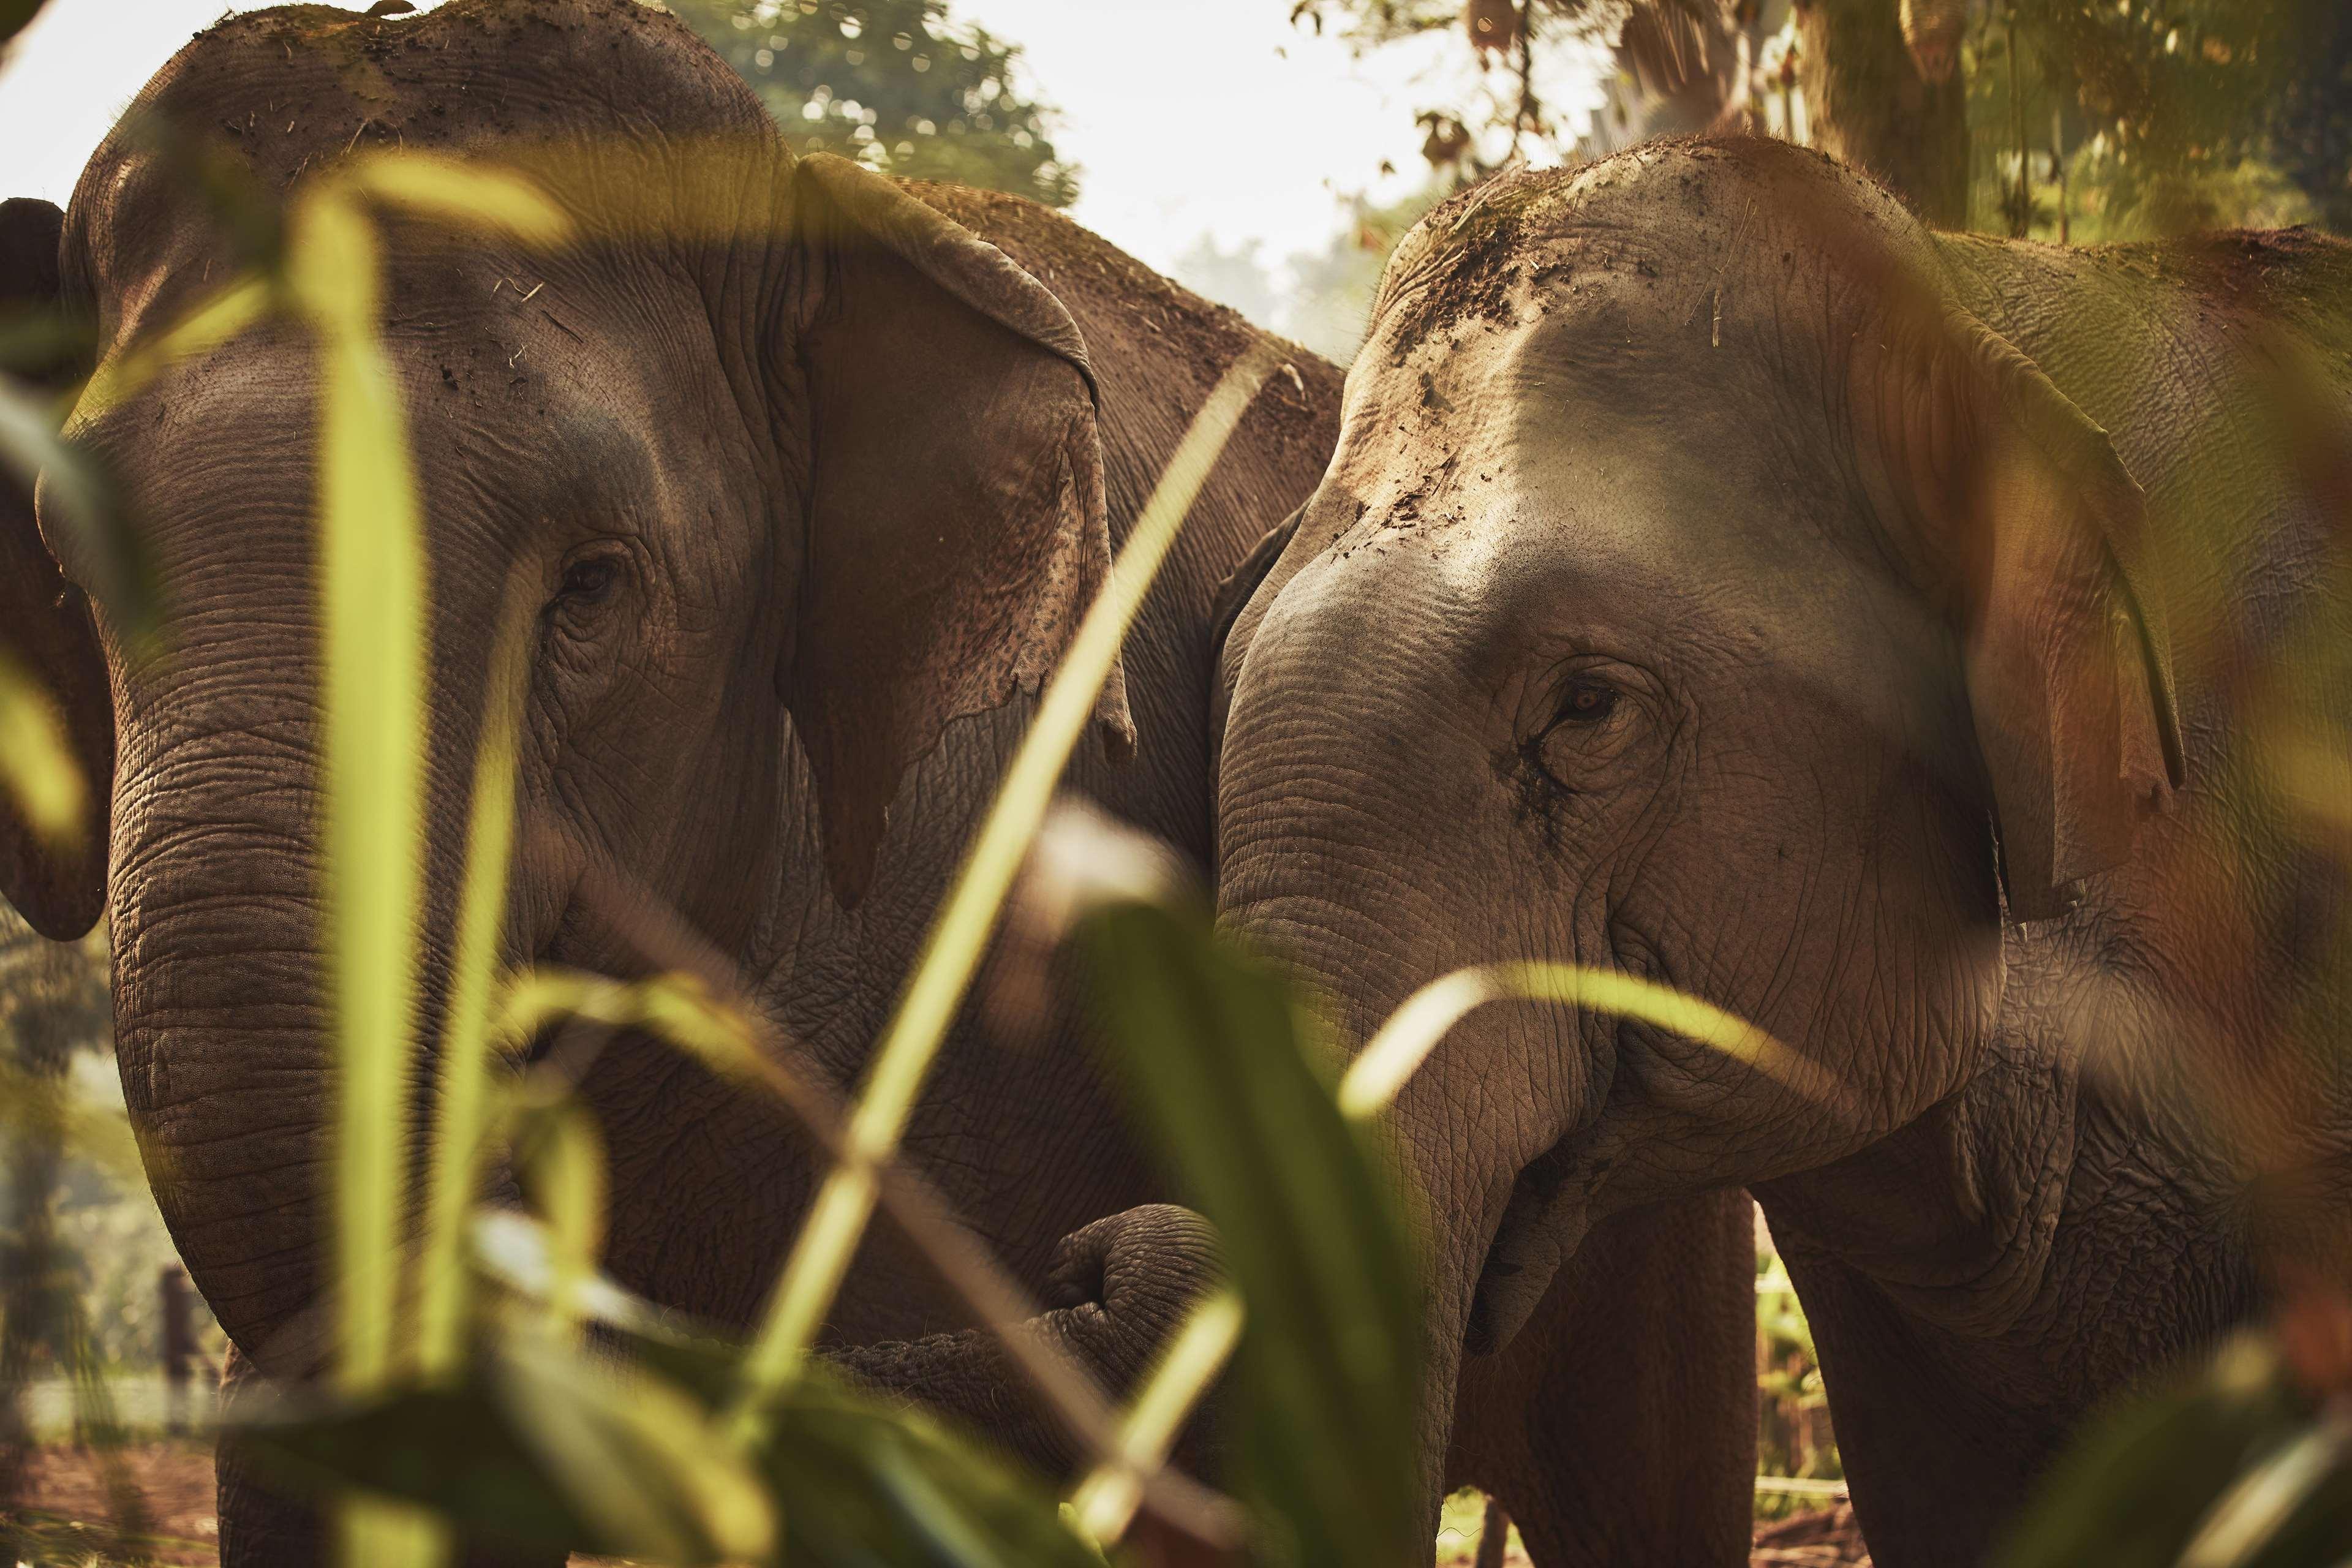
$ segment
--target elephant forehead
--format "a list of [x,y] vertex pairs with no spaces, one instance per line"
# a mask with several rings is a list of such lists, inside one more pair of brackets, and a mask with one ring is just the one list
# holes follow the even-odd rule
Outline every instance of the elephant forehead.
[[[1498,558],[1530,540],[1577,537],[1590,558],[1624,552],[1634,539],[1654,534],[1642,548],[1646,554],[1670,553],[1685,537],[1735,524],[1744,512],[1738,479],[1752,455],[1728,450],[1728,435],[1702,409],[1661,418],[1644,411],[1669,401],[1677,384],[1672,375],[1643,378],[1662,384],[1635,389],[1621,378],[1594,377],[1560,353],[1559,331],[1541,321],[1473,328],[1443,348],[1433,343],[1351,372],[1349,405],[1328,488],[1349,505],[1319,505],[1310,520],[1331,547],[1348,547],[1379,535],[1412,534],[1463,560]],[[1693,536],[1694,552],[1717,547]]]
[[[701,515],[676,492],[693,483],[692,458],[651,439],[628,411],[647,405],[646,389],[625,387],[632,368],[587,354],[552,331],[518,353],[476,332],[404,333],[393,339],[392,369],[402,385],[421,505],[437,545],[459,551],[533,532],[636,533],[664,515]],[[254,332],[197,362],[177,368],[133,398],[104,409],[84,405],[68,429],[73,441],[100,456],[164,557],[185,556],[184,569],[303,556],[317,489],[316,353],[300,333],[282,326]],[[560,361],[566,349],[580,355],[577,365]]]
[[[792,163],[751,89],[671,15],[625,0],[457,0],[416,17],[380,18],[316,5],[268,10],[226,18],[191,41],[150,81],[85,171],[68,216],[68,248],[80,256],[101,304],[197,272],[216,281],[236,268],[228,230],[257,226],[291,192],[353,153],[389,149],[450,152],[519,170],[572,211],[583,238],[767,238],[785,219],[780,180]],[[206,179],[190,178],[192,158],[210,166]]]
[[267,10],[227,18],[194,38],[157,75],[137,100],[137,110],[225,142],[264,177],[284,182],[357,138],[421,148],[595,133],[642,138],[644,115],[656,112],[665,136],[757,133],[769,123],[749,89],[670,15],[625,0],[456,0],[415,17],[378,17],[315,5]]

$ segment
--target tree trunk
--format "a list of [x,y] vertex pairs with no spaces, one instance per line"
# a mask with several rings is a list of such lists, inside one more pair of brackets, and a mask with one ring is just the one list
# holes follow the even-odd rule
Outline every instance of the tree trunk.
[[1940,84],[1925,80],[1902,33],[1896,0],[1814,0],[1800,13],[1799,72],[1812,142],[1843,161],[1880,179],[1933,227],[1965,228],[1969,217],[1969,155],[1964,72],[1955,68]]

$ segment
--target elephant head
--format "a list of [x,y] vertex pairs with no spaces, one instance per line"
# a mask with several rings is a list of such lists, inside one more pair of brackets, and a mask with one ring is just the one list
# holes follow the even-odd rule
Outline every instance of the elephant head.
[[1505,1342],[1593,1219],[1637,1205],[1829,1163],[1908,1123],[1975,1071],[2003,993],[2003,921],[2044,918],[2126,857],[2138,822],[2179,779],[2163,620],[2140,541],[2141,496],[2101,431],[2019,352],[1955,303],[1920,225],[1868,181],[1783,142],[1660,143],[1582,170],[1500,177],[1433,212],[1393,258],[1349,384],[1340,445],[1319,489],[1238,583],[1220,673],[1219,895],[1223,917],[1303,973],[1360,1040],[1418,986],[1457,967],[1499,960],[1569,960],[1661,981],[1761,1025],[1808,1069],[1781,1078],[1650,1025],[1567,1008],[1496,1004],[1471,1015],[1405,1087],[1392,1116],[1403,1163],[1428,1193],[1435,1403],[1462,1350]]
[[[640,963],[582,906],[582,867],[600,865],[670,904],[719,947],[786,967],[798,934],[842,918],[868,889],[892,796],[953,720],[1000,707],[1050,668],[1109,562],[1092,375],[1077,330],[1054,295],[993,247],[850,162],[790,156],[751,91],[669,15],[619,0],[460,0],[423,16],[383,19],[309,6],[236,16],[194,39],[154,80],[85,173],[68,214],[28,202],[0,208],[0,300],[49,303],[92,322],[102,368],[233,276],[253,247],[206,211],[182,150],[209,140],[256,189],[276,196],[360,145],[431,147],[524,167],[572,217],[579,239],[545,255],[387,219],[384,334],[411,428],[432,595],[425,1038],[439,1005],[492,628],[515,583],[536,608],[519,785],[523,817],[503,939],[506,955],[625,972]],[[0,637],[63,702],[98,802],[83,845],[54,849],[0,813],[0,890],[45,932],[67,937],[111,914],[121,1072],[163,1210],[197,1283],[238,1346],[273,1375],[305,1371],[318,1347],[288,1329],[315,1295],[331,1015],[322,979],[313,351],[304,331],[266,322],[112,406],[79,410],[67,435],[105,465],[150,548],[166,595],[159,651],[135,662],[108,613],[74,585],[92,580],[78,539],[16,493],[0,496]],[[430,1112],[430,1071],[412,1103],[381,1110],[415,1126]],[[1112,741],[1129,732],[1116,681],[1099,710]]]

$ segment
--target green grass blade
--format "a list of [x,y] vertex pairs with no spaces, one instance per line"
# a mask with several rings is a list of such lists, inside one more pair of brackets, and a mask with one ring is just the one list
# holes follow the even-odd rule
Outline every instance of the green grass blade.
[[1142,1498],[1141,1476],[1165,1463],[1180,1429],[1227,1363],[1239,1342],[1245,1312],[1239,1296],[1221,1289],[1199,1302],[1170,1341],[1144,1384],[1131,1401],[1118,1433],[1119,1461],[1097,1466],[1071,1493],[1070,1501],[1081,1528],[1096,1542],[1115,1542],[1127,1528]]
[[1420,1481],[1414,1425],[1420,1396],[1422,1280],[1384,1157],[1362,1124],[1342,1116],[1325,1072],[1331,1052],[1282,977],[1212,936],[1206,917],[1132,900],[1108,904],[1077,922],[1107,1034],[1129,1085],[1129,1101],[1150,1127],[1183,1189],[1214,1226],[1247,1316],[1234,1379],[1239,1415],[1234,1481],[1253,1507],[1260,1560],[1314,1568],[1401,1561],[1423,1526],[1412,1501]]
[[516,1160],[527,1193],[543,1220],[551,1246],[552,1277],[547,1309],[549,1327],[559,1340],[573,1343],[585,1311],[582,1301],[596,1272],[603,1244],[607,1179],[602,1136],[592,1112],[578,1100],[569,1099],[527,1108],[516,1141]]
[[535,184],[520,175],[440,154],[404,151],[367,154],[353,160],[337,173],[351,191],[415,217],[502,235],[527,245],[543,247],[558,244],[572,235],[572,225],[559,207]]
[[[397,1534],[429,1508],[476,1539],[519,1547],[567,1549],[677,1564],[768,1562],[775,1543],[776,1521],[761,1477],[719,1441],[705,1405],[668,1378],[587,1357],[528,1324],[491,1323],[476,1349],[473,1375],[463,1385],[395,1389],[251,1422],[233,1434],[239,1447],[290,1491],[350,1489],[345,1540],[376,1551],[414,1552],[430,1538]],[[373,1568],[389,1560],[380,1555],[356,1559]]]
[[428,1193],[418,1346],[420,1370],[429,1379],[451,1375],[462,1360],[467,1272],[463,1265],[463,1231],[480,1178],[479,1159],[490,1063],[491,996],[507,895],[507,873],[512,847],[517,752],[534,621],[529,598],[510,591],[493,655],[490,708],[484,719],[473,779],[467,856],[439,1067],[441,1080]]
[[1239,420],[1276,362],[1273,350],[1261,345],[1244,354],[1205,399],[1114,565],[1111,580],[1087,612],[931,930],[923,952],[883,1037],[847,1133],[851,1157],[834,1168],[816,1196],[745,1361],[736,1433],[746,1439],[756,1436],[760,1408],[793,1378],[848,1268],[877,1201],[874,1163],[893,1151],[957,1007],[964,995],[1009,889],[1143,599],[1195,498]]
[[161,333],[101,363],[81,389],[71,414],[75,421],[86,420],[104,414],[179,361],[206,353],[252,327],[268,314],[276,301],[269,280],[249,275],[231,279]]
[[413,1052],[421,878],[425,573],[404,411],[391,363],[376,335],[380,281],[376,238],[360,209],[332,195],[316,195],[297,214],[288,279],[296,302],[315,329],[320,384],[319,446],[320,583],[323,649],[326,879],[340,1059],[335,1122],[335,1272],[341,1377],[348,1390],[365,1393],[378,1387],[391,1370],[404,1148]]
[[1339,1106],[1351,1119],[1366,1119],[1382,1111],[1451,1030],[1479,1005],[1503,1001],[1557,1003],[1649,1023],[1691,1038],[1818,1100],[1834,1099],[1832,1088],[1811,1063],[1760,1028],[1713,1005],[1660,984],[1623,973],[1563,963],[1507,963],[1462,969],[1424,985],[1392,1014],[1353,1061],[1339,1088]]
[[2352,1428],[2343,1413],[2302,1383],[2275,1333],[2242,1331],[2202,1363],[2152,1389],[2135,1391],[2093,1416],[2042,1477],[1990,1561],[2000,1568],[2068,1568],[2093,1562],[2105,1568],[2340,1568],[2352,1531]]
[[2352,1440],[2352,1425],[2341,1416],[2324,1416],[2240,1477],[2222,1493],[2179,1555],[2179,1568],[2244,1568],[2259,1560],[2324,1484],[2340,1472]]

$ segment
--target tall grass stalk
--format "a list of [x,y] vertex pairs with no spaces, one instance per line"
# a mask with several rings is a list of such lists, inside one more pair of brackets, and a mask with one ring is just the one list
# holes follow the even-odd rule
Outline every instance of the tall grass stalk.
[[335,1294],[341,1380],[349,1392],[372,1393],[391,1373],[403,1153],[416,999],[416,950],[422,896],[426,574],[400,386],[375,330],[381,286],[377,241],[369,216],[342,192],[323,192],[297,209],[289,263],[290,292],[315,333],[319,382],[319,560],[324,683],[325,838],[331,972],[339,1051],[335,1123]]
[[[421,901],[425,574],[400,389],[376,331],[380,283],[377,240],[367,215],[340,192],[325,192],[298,207],[289,260],[289,292],[314,332],[319,382],[319,566],[323,650],[326,886],[337,1046],[333,1146],[336,1376],[348,1394],[373,1394],[391,1376],[401,1190],[416,996],[416,949]],[[419,1516],[355,1499],[338,1512],[341,1560],[349,1565],[426,1563],[440,1557],[438,1532]]]
[[418,1372],[431,1381],[453,1377],[463,1363],[467,1274],[462,1257],[465,1225],[478,1184],[489,1069],[490,1018],[513,837],[517,747],[526,688],[533,607],[520,580],[508,592],[493,656],[490,702],[482,725],[472,784],[467,855],[439,1062],[440,1077],[423,1252],[417,1353]]
[[[324,714],[325,877],[337,1047],[333,1227],[336,1380],[348,1394],[377,1392],[392,1375],[404,1150],[415,1037],[418,941],[424,908],[426,570],[402,387],[378,331],[383,273],[371,200],[541,239],[559,236],[562,219],[530,189],[436,157],[358,158],[299,199],[290,216],[285,297],[311,331],[317,358],[319,563]],[[443,1540],[428,1520],[373,1503],[352,1503],[341,1514],[343,1560],[364,1563],[419,1562],[442,1554]]]
[[768,1401],[792,1380],[836,1293],[877,1201],[875,1164],[893,1151],[947,1029],[969,985],[1003,904],[1136,615],[1199,490],[1255,395],[1278,361],[1272,348],[1261,343],[1244,353],[1213,389],[1181,442],[1113,568],[1110,581],[1087,612],[929,934],[923,952],[880,1043],[863,1094],[849,1121],[845,1156],[826,1176],[797,1239],[748,1355],[730,1427],[737,1441],[757,1441]]
[[1814,1098],[1832,1099],[1832,1089],[1813,1064],[1761,1028],[1704,1000],[1633,974],[1566,963],[1522,962],[1474,966],[1454,972],[1422,987],[1389,1017],[1352,1062],[1339,1089],[1341,1112],[1360,1121],[1382,1112],[1451,1030],[1478,1006],[1502,1001],[1555,1003],[1653,1024],[1692,1039]]
[[1233,1356],[1244,1327],[1244,1310],[1239,1296],[1229,1289],[1215,1290],[1199,1302],[1167,1344],[1143,1386],[1134,1397],[1119,1426],[1117,1460],[1097,1466],[1071,1493],[1071,1505],[1087,1536],[1098,1542],[1114,1542],[1126,1530],[1142,1497],[1142,1477],[1164,1465],[1183,1423]]

